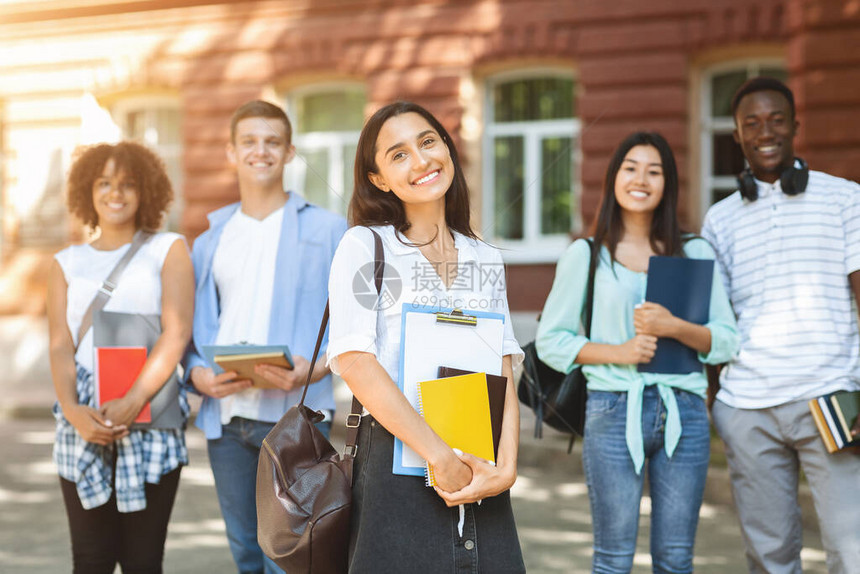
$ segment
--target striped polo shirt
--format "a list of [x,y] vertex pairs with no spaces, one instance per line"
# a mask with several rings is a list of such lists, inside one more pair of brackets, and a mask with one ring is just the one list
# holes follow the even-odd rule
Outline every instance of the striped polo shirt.
[[706,216],[702,233],[714,248],[719,269],[737,319],[741,340],[740,351],[722,373],[718,399],[735,408],[766,408],[839,390],[860,388],[860,339],[856,306],[847,275],[860,268],[860,185],[820,172],[811,171],[806,192],[793,196],[782,194],[779,181],[773,184],[758,181],[758,201],[748,202],[737,192],[711,207]]

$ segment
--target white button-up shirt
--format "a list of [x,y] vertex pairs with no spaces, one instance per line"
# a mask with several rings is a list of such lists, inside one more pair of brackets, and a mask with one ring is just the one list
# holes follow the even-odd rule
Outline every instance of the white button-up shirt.
[[348,230],[338,247],[332,262],[329,285],[331,319],[328,347],[328,361],[334,373],[341,374],[347,366],[340,364],[338,356],[351,350],[373,353],[394,382],[398,382],[400,357],[401,315],[404,303],[444,308],[458,308],[505,314],[505,322],[502,355],[511,355],[514,368],[522,361],[523,353],[514,337],[507,301],[504,265],[499,251],[483,242],[453,232],[458,255],[458,274],[453,284],[446,288],[433,267],[417,248],[408,244],[408,238],[397,236],[392,226],[373,227],[382,239],[386,267],[378,314],[376,308],[377,294],[373,276],[374,240],[370,231],[362,227],[354,227]]

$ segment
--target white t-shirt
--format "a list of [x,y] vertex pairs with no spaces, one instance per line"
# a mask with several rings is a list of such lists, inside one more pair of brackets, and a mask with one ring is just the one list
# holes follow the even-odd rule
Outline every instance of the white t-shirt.
[[[185,243],[183,236],[175,233],[165,232],[155,234],[140,249],[131,260],[118,281],[117,286],[104,308],[107,311],[148,314],[161,314],[161,271],[168,252],[176,240]],[[78,332],[85,313],[104,281],[131,246],[130,242],[117,249],[108,251],[97,250],[88,244],[70,246],[54,255],[63,271],[68,288],[67,295],[66,318],[73,340],[77,343]],[[94,363],[92,329],[89,329],[78,346],[75,357],[77,363],[91,371]]]
[[[282,206],[262,220],[258,220],[243,213],[240,207],[225,224],[215,252],[212,270],[220,301],[219,329],[215,344],[220,345],[231,345],[243,343],[264,345],[268,343],[271,310],[275,276],[275,269],[284,211]],[[220,403],[222,424],[228,424],[233,417],[237,416],[254,420],[258,416],[262,390],[252,387],[241,392],[222,398]]]
[[386,266],[380,314],[373,307],[377,295],[373,278],[374,242],[372,235],[365,227],[354,227],[348,230],[341,241],[333,259],[329,282],[330,306],[330,332],[327,355],[328,363],[335,374],[341,374],[343,366],[338,364],[338,355],[350,351],[372,352],[395,383],[399,376],[399,369],[402,305],[407,302],[446,308],[452,307],[505,314],[503,355],[511,355],[514,368],[522,362],[523,354],[514,336],[507,301],[504,265],[499,251],[483,242],[474,240],[454,232],[455,246],[458,251],[458,275],[453,285],[446,289],[433,267],[418,249],[400,242],[392,226],[373,227],[382,239]]

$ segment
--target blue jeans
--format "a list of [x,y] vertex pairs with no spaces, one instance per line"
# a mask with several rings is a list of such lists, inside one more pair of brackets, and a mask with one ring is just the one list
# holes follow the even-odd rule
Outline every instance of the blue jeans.
[[[682,427],[682,435],[671,459],[665,454],[664,441],[665,408],[655,386],[645,387],[642,415],[642,430],[651,499],[651,552],[654,573],[685,573],[693,571],[694,541],[707,473],[710,442],[708,417],[704,399],[683,391],[675,391]],[[644,473],[637,475],[625,440],[627,394],[623,392],[588,391],[583,457],[590,501],[594,536],[593,573],[627,573],[631,571],[636,546]]]
[[[230,550],[240,574],[278,574],[283,571],[263,553],[257,541],[256,492],[256,472],[262,441],[275,424],[235,417],[227,425],[223,425],[221,438],[208,440],[208,453],[215,481],[216,490],[227,533]],[[324,422],[316,425],[328,438],[331,427],[331,422]]]

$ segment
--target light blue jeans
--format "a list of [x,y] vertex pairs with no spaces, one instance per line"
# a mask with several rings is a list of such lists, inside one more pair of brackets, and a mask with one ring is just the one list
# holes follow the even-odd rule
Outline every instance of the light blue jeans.
[[[256,472],[262,441],[275,424],[235,417],[227,425],[223,425],[221,438],[208,440],[208,453],[215,481],[216,490],[227,533],[230,550],[240,574],[279,574],[283,572],[276,564],[263,554],[257,540],[256,494]],[[328,438],[331,426],[330,422],[317,423],[318,427]]]
[[583,457],[591,508],[594,538],[593,573],[629,573],[632,568],[638,530],[640,502],[643,489],[644,475],[647,470],[651,502],[651,552],[654,573],[692,573],[695,536],[707,473],[710,446],[709,425],[705,401],[699,397],[684,391],[675,391],[682,427],[682,435],[671,459],[665,454],[664,441],[665,408],[655,386],[645,387],[642,415],[642,430],[646,461],[641,474],[637,475],[625,441],[627,398],[626,392],[588,391]]

